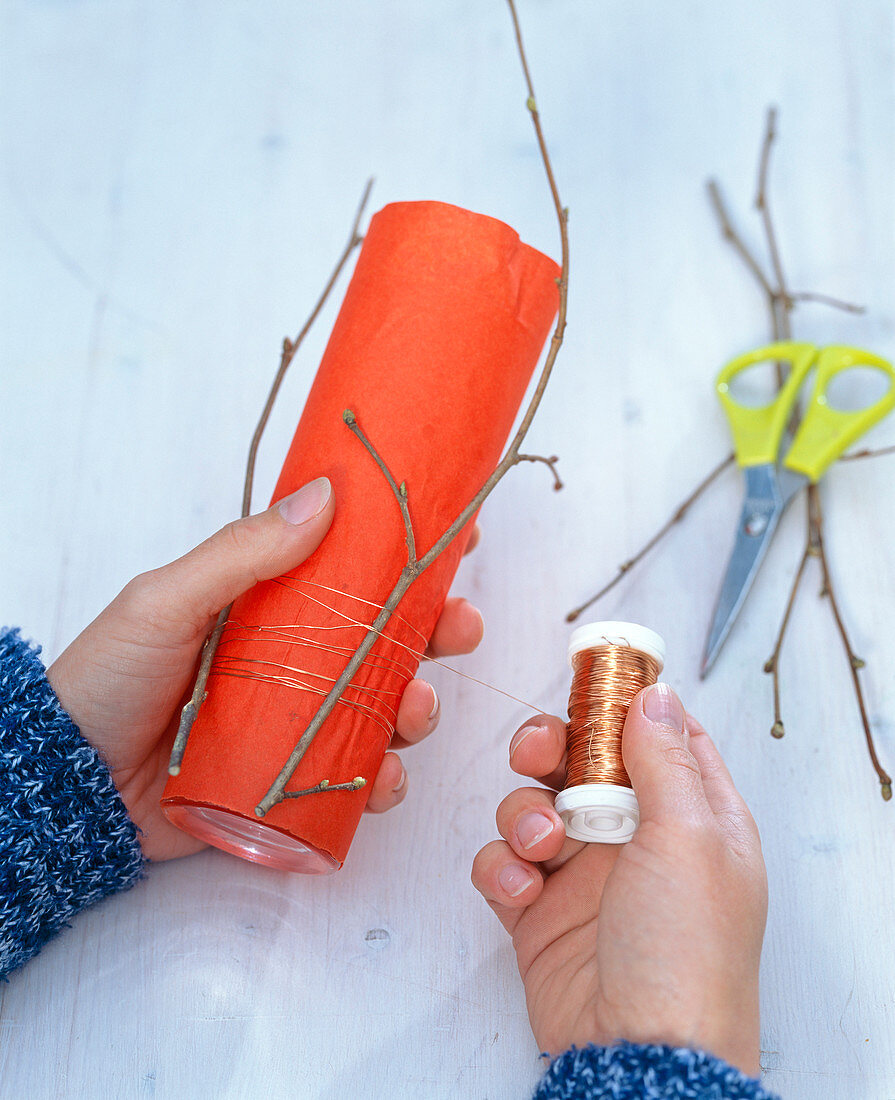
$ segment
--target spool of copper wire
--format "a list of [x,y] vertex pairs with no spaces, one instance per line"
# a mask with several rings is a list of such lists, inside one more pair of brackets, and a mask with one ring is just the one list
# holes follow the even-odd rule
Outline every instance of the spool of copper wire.
[[568,654],[573,673],[567,731],[567,786],[557,795],[556,808],[564,822],[568,836],[585,842],[624,843],[631,839],[639,823],[639,806],[623,763],[621,748],[622,732],[629,705],[638,692],[656,681],[664,666],[665,643],[657,633],[633,623],[610,621],[587,624],[576,629],[570,637]]

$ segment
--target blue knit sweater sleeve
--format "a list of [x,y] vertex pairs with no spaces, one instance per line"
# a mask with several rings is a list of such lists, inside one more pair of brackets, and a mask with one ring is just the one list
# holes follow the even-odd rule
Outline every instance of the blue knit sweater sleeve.
[[110,894],[132,886],[142,875],[143,860],[136,830],[97,751],[84,741],[47,681],[38,648],[32,648],[14,631],[0,629],[0,978],[29,959],[79,911]]
[[764,1089],[758,1079],[747,1077],[739,1070],[705,1052],[659,1045],[641,1045],[624,1042],[612,1047],[589,1046],[583,1049],[572,1048],[552,1062],[536,1091],[533,1100],[705,1100],[780,1100],[775,1095]]

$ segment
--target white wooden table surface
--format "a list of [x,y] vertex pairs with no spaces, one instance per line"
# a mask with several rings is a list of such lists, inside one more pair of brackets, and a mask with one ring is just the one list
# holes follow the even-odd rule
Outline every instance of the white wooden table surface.
[[[501,0],[346,0],[325,4],[279,0],[5,0],[0,7],[2,330],[0,381],[0,614],[56,655],[133,574],[176,556],[237,514],[245,449],[285,334],[297,331],[342,245],[366,176],[376,175],[373,210],[392,200],[438,198],[506,219],[533,245],[557,254],[556,230],[530,127],[508,13]],[[560,454],[567,490],[555,495],[542,468],[516,470],[486,505],[484,545],[463,565],[456,585],[485,611],[486,642],[457,666],[549,710],[563,711],[567,690],[565,612],[595,589],[730,447],[710,379],[725,357],[769,338],[764,302],[719,235],[704,196],[704,178],[716,173],[751,244],[762,245],[750,203],[766,105],[781,107],[772,185],[781,245],[791,283],[865,303],[863,318],[805,305],[796,316],[796,335],[821,343],[849,341],[895,356],[895,73],[892,5],[886,0],[687,0],[519,0],[530,59],[564,201],[571,208],[572,271],[567,342],[527,449]],[[506,764],[507,741],[528,710],[436,668],[444,715],[438,734],[408,755],[412,789],[398,811],[363,823],[343,872],[322,880],[274,873],[214,852],[152,868],[143,885],[88,912],[0,990],[0,1091],[5,1097],[526,1097],[540,1070],[509,942],[468,881],[473,853],[494,835],[494,807],[516,783]],[[712,677],[700,684],[696,667],[738,504],[739,475],[729,471],[655,554],[606,599],[594,617],[645,621],[668,639],[667,678],[715,734],[762,828],[772,890],[763,972],[763,1059],[769,1085],[791,1100],[895,1098],[892,805],[883,803],[865,753],[847,667],[813,574],[796,609],[783,665],[786,739],[771,740],[771,682],[762,673],[804,537],[801,505],[793,507]],[[895,769],[895,637],[892,632],[895,457],[837,467],[824,484],[828,539],[844,612],[867,667],[863,677],[882,761]],[[264,443],[256,501],[269,493],[334,315],[334,304],[302,351]],[[895,442],[895,420],[875,430],[875,444]]]

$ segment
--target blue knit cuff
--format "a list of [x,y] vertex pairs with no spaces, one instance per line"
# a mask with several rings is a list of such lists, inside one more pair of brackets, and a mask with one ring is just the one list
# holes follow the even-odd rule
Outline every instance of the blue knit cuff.
[[641,1045],[624,1042],[612,1047],[589,1046],[583,1049],[572,1047],[551,1064],[535,1093],[533,1100],[664,1100],[673,1096],[677,1100],[779,1100],[775,1095],[765,1090],[758,1079],[748,1077],[730,1065],[705,1052],[659,1045]]
[[108,895],[132,886],[142,875],[143,859],[135,825],[130,821],[107,768],[94,748],[85,742],[53,692],[38,656],[40,651],[23,641],[16,630],[0,630],[0,978],[29,959],[81,910]]

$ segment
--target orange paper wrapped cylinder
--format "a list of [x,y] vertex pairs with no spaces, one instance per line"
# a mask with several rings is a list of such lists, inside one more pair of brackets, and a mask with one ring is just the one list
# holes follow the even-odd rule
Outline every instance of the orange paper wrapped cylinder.
[[397,480],[406,484],[419,556],[426,552],[474,496],[499,460],[558,307],[557,267],[552,260],[521,242],[513,229],[494,219],[438,202],[391,204],[374,216],[272,499],[277,500],[323,474],[331,480],[336,504],[335,522],[320,547],[302,566],[274,581],[261,583],[235,602],[212,668],[206,697],[190,735],[181,772],[167,783],[161,804],[174,824],[225,850],[282,869],[321,874],[341,867],[390,738],[397,704],[434,628],[467,540],[468,529],[413,583],[365,662],[301,760],[286,790],[305,790],[325,780],[332,786],[363,777],[368,784],[356,790],[323,791],[280,801],[260,820],[254,812],[393,587],[406,560],[405,532],[397,500],[373,458],[342,420],[349,408]]

